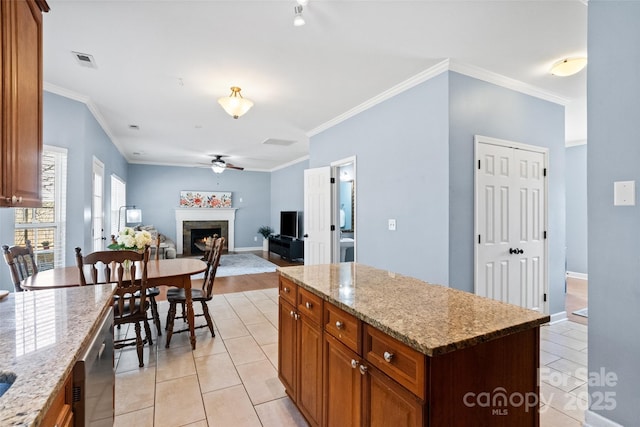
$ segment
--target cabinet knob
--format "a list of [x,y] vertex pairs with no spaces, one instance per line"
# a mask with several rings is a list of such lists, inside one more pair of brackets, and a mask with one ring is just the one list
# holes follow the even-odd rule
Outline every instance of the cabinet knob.
[[313,306],[313,304],[309,302],[306,302],[305,305],[307,309],[311,309]]
[[6,199],[6,201],[13,204],[22,203],[22,196],[18,197],[15,195],[13,195],[13,196],[9,198],[8,196]]
[[394,356],[394,354],[389,352],[385,351],[383,355],[383,357],[385,361],[390,363],[392,360]]
[[345,325],[341,322],[340,321],[336,321],[335,325],[337,329],[342,329],[344,326]]
[[283,290],[285,293],[289,293],[290,292],[290,288],[286,287],[284,287]]
[[290,311],[290,317],[294,318],[295,313],[293,312],[295,311]]
[[368,369],[368,367],[364,365],[360,365],[359,368],[361,374],[364,375],[365,375]]
[[351,362],[351,367],[354,369],[358,367],[359,363],[354,359],[352,359]]
[[294,318],[295,320],[299,320],[300,316],[298,313],[294,313]]

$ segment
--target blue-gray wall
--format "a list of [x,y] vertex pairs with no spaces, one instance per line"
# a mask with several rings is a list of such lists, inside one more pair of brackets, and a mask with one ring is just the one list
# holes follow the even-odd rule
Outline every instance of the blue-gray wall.
[[197,191],[211,191],[232,192],[232,207],[237,208],[235,227],[235,248],[253,248],[262,246],[262,236],[256,232],[261,225],[270,224],[271,196],[270,173],[245,171],[226,170],[221,174],[214,174],[210,168],[174,167],[131,164],[128,169],[127,192],[127,205],[135,205],[142,210],[143,224],[152,224],[162,233],[175,241],[176,234],[175,210],[179,205],[180,191],[192,190]]
[[584,274],[588,274],[587,263],[588,250],[587,239],[587,144],[569,147],[566,150],[566,221],[567,271]]
[[[550,313],[564,312],[565,191],[564,107],[559,105],[453,72],[446,72],[349,119],[311,138],[310,167],[319,167],[352,155],[356,155],[357,171],[356,185],[357,199],[358,261],[367,264],[473,292],[474,134],[482,135],[549,148],[549,259]],[[386,230],[389,217],[397,219],[397,232]]]
[[[640,417],[640,370],[637,363],[640,358],[640,336],[638,332],[640,321],[640,203],[636,189],[636,205],[615,207],[613,203],[613,182],[633,180],[640,185],[640,119],[640,50],[637,45],[640,38],[640,1],[606,1],[590,0],[588,14],[588,39],[589,59],[587,83],[588,93],[588,124],[589,146],[587,156],[588,204],[589,326],[588,330],[589,350],[588,358],[589,372],[598,373],[603,369],[617,376],[617,385],[613,387],[588,386],[593,401],[603,404],[589,409],[601,416],[625,426],[636,426]],[[612,408],[607,410],[602,400],[603,392],[611,392]]]
[[565,130],[563,106],[450,71],[449,163],[448,168],[450,192],[449,197],[449,266],[451,287],[473,292],[474,239],[474,134],[549,148],[548,195],[548,267],[550,314],[564,312],[565,250]]
[[[356,156],[356,212],[357,254],[358,262],[412,276],[435,283],[449,284],[448,260],[449,164],[448,133],[448,74],[444,73],[369,109],[311,138],[310,155],[310,167],[328,166],[332,162],[352,156]],[[387,219],[397,219],[397,231],[388,231]]]
[[[91,220],[92,164],[94,155],[105,164],[105,203],[106,223],[110,222],[110,197],[109,176],[114,172],[124,179],[127,179],[127,162],[112,143],[85,104],[45,91],[43,102],[43,144],[66,148],[68,152],[66,223],[67,234],[65,264],[75,265],[74,247],[78,246],[84,248],[92,248],[91,231]],[[14,239],[14,208],[0,209],[0,241],[12,243]],[[0,289],[13,290],[8,269],[5,263],[0,263]]]
[[304,170],[309,168],[309,161],[305,160],[278,170],[271,173],[271,203],[270,222],[265,223],[265,225],[270,225],[276,234],[280,233],[280,225],[279,220],[281,211],[304,211]]

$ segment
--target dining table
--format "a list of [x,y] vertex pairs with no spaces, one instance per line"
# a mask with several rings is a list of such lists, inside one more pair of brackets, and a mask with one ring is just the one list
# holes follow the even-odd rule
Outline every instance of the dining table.
[[[192,287],[191,276],[205,271],[207,267],[206,263],[199,259],[191,258],[177,258],[169,259],[149,260],[147,266],[147,287],[164,286],[172,286],[185,289],[187,316],[192,350],[196,348],[194,313],[192,301]],[[81,286],[80,281],[79,270],[77,266],[69,266],[40,271],[21,281],[20,285],[24,290],[33,291],[47,289]],[[84,273],[88,283],[92,282],[86,270]],[[142,269],[138,268],[135,273],[140,275]]]

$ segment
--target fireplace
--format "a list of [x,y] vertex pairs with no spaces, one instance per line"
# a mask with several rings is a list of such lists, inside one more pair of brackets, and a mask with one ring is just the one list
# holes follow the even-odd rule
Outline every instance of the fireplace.
[[[205,253],[202,249],[203,240],[216,234],[220,237],[224,237],[226,242],[228,239],[228,221],[183,221],[183,256],[197,255]],[[225,249],[228,247],[225,243]]]
[[215,234],[225,238],[225,249],[230,252],[235,251],[235,241],[234,237],[235,223],[235,208],[178,208],[175,210],[176,220],[176,246],[177,253],[184,256],[195,255],[192,251],[192,236],[195,230],[205,230],[205,238]]

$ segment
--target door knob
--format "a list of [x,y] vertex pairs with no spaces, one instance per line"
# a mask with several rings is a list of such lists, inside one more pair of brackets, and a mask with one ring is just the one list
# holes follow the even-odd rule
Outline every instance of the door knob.
[[518,249],[518,253],[521,254],[525,253],[524,252],[524,250],[522,249]]
[[510,255],[511,254],[517,253],[517,249],[510,248],[509,251]]
[[304,238],[308,238],[308,234],[304,234],[303,236]]

